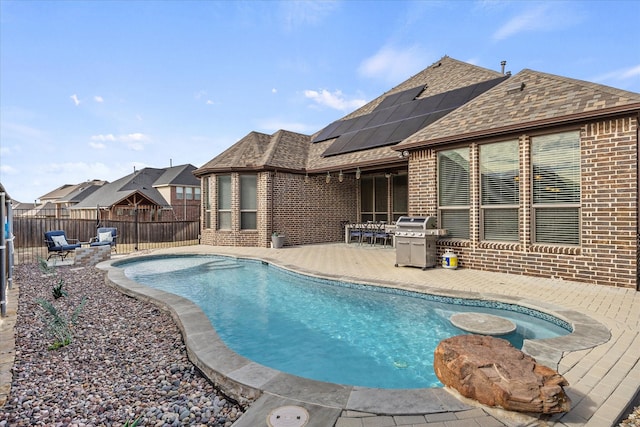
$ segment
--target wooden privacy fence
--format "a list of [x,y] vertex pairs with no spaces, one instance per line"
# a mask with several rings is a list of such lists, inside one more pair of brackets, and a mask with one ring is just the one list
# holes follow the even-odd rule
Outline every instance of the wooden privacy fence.
[[[200,234],[200,221],[137,222],[132,221],[102,220],[99,227],[117,227],[117,253],[127,253],[139,250],[199,244]],[[14,260],[16,264],[35,262],[39,258],[47,258],[46,245],[44,241],[44,232],[52,230],[64,230],[68,239],[77,239],[82,242],[87,242],[97,234],[96,220],[74,219],[47,217],[31,217],[13,216],[13,223],[14,247],[15,253]]]

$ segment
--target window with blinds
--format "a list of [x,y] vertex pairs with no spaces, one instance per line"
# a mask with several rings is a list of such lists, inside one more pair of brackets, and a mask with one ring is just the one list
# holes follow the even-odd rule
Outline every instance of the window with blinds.
[[240,228],[244,230],[253,230],[257,229],[257,179],[256,175],[240,175]]
[[470,188],[469,177],[469,147],[439,152],[437,157],[438,169],[438,199],[440,223],[441,228],[447,229],[449,238],[469,239],[469,209],[470,197],[469,192]]
[[203,195],[202,203],[204,214],[204,228],[212,228],[212,224],[211,219],[212,219],[211,210],[211,203],[209,193],[210,195],[210,177],[206,176],[202,181],[202,185]]
[[502,241],[518,241],[519,237],[518,215],[519,201],[519,165],[518,140],[483,145],[479,148],[481,199],[481,222],[482,228],[481,233],[483,240]]
[[545,243],[567,245],[580,245],[580,198],[581,194],[580,183],[580,136],[578,131],[573,131],[555,134],[533,137],[531,144],[532,180],[533,227],[534,241],[538,243]]
[[221,176],[217,176],[217,189],[218,229],[227,230],[231,230],[231,196],[232,198],[231,189],[232,191],[231,182],[231,175],[223,175]]

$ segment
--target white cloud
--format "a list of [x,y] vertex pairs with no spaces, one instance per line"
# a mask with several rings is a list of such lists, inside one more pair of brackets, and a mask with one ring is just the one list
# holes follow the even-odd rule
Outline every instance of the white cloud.
[[106,146],[105,144],[100,142],[95,142],[93,141],[88,144],[91,148],[97,149],[101,149],[99,150],[106,148]]
[[623,79],[632,78],[640,76],[640,64],[636,66],[631,68],[623,71],[620,77]]
[[80,101],[77,95],[75,94],[74,94],[70,96],[70,97],[76,106],[78,106],[80,103]]
[[425,57],[429,57],[419,46],[415,45],[401,49],[397,49],[387,46],[384,47],[372,56],[364,60],[358,69],[359,73],[367,77],[382,79],[388,82],[395,82],[402,81],[424,68]]
[[271,92],[275,94],[276,92],[277,94],[277,89],[276,88],[272,88]]
[[[561,2],[548,2],[550,3],[541,4],[537,7],[528,9],[510,19],[507,23],[502,26],[493,34],[492,38],[497,41],[503,40],[523,32],[542,31],[547,31],[557,29],[562,29],[564,30],[577,24],[583,20],[584,16],[579,10],[571,9],[569,4]],[[524,5],[535,4],[531,3],[523,2]]]
[[305,90],[303,95],[307,98],[313,100],[316,104],[338,110],[343,111],[356,109],[364,105],[366,101],[362,99],[354,99],[348,100],[340,90],[335,91],[332,93],[325,89],[319,91],[311,90]]
[[607,82],[611,82],[615,81],[617,82],[625,80],[637,79],[640,75],[640,63],[639,65],[633,66],[629,68],[620,69],[609,72],[589,79],[591,81],[600,83]]
[[214,103],[214,101],[212,100],[207,100],[206,103],[208,105],[213,105]]
[[336,1],[330,1],[323,0],[319,1],[286,1],[280,3],[281,13],[287,30],[291,30],[295,28],[306,28],[310,26],[316,26],[321,24],[327,16],[333,12],[340,4]]
[[100,141],[104,142],[105,141],[116,141],[116,137],[112,134],[102,135],[94,135],[89,138],[93,141]]
[[16,175],[18,172],[18,170],[13,167],[9,165],[0,165],[0,172],[4,173],[2,174],[12,175]]
[[94,101],[98,103],[103,103],[104,101],[103,97],[101,96],[94,96]]
[[142,133],[130,133],[132,134],[120,135],[106,134],[94,135],[90,137],[91,142],[89,144],[92,148],[101,149],[105,147],[105,142],[120,142],[125,144],[130,149],[136,151],[142,151],[146,142],[150,141],[150,137]]

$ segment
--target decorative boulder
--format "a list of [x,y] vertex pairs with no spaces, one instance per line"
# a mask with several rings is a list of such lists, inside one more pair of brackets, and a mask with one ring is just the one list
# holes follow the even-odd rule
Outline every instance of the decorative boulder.
[[460,335],[441,341],[435,350],[434,359],[434,369],[437,376],[444,385],[455,389],[464,396],[488,406],[498,406],[511,411],[548,414],[566,412],[570,409],[570,400],[562,388],[568,384],[564,377],[546,366],[537,364],[535,360],[514,347],[506,340],[489,336],[473,335]]

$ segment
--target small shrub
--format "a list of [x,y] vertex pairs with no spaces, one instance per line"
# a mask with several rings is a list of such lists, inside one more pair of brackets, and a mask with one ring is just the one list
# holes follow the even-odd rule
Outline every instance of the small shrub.
[[86,301],[86,297],[85,296],[73,312],[70,318],[60,311],[49,301],[40,298],[35,301],[44,309],[44,311],[49,315],[41,314],[41,318],[45,324],[48,332],[54,339],[53,344],[48,347],[51,350],[55,350],[70,344],[72,340],[72,327],[77,324],[77,319]]

